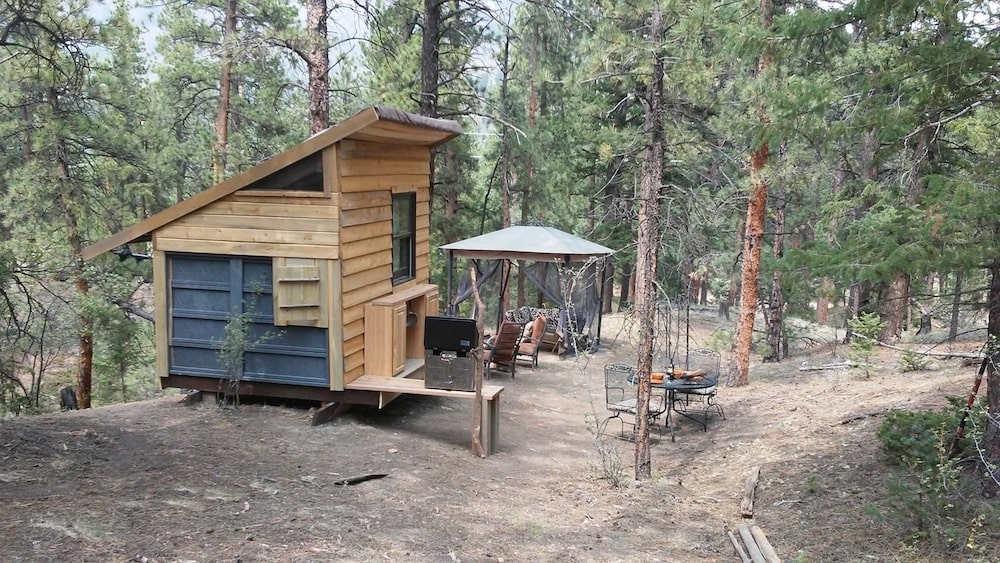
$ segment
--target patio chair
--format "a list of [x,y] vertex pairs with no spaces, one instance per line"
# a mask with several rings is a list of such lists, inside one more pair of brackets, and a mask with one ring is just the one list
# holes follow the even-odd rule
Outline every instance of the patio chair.
[[725,416],[722,405],[717,402],[718,384],[721,367],[721,353],[710,349],[700,348],[689,351],[687,359],[687,370],[693,371],[700,370],[705,370],[705,378],[714,382],[716,384],[703,389],[675,392],[675,404],[681,404],[686,412],[693,404],[704,405],[704,421],[703,426],[706,430],[710,412],[713,408],[720,418],[724,420]]
[[515,375],[516,365],[516,359],[524,328],[524,324],[517,322],[503,321],[500,326],[497,334],[485,343],[489,353],[485,360],[485,378],[489,379],[492,371],[496,370],[509,372],[513,380]]
[[533,368],[538,366],[538,352],[542,344],[542,337],[545,332],[547,324],[547,320],[544,315],[538,314],[530,326],[530,333],[522,338],[520,342],[518,351],[517,358],[530,361]]
[[[621,430],[620,437],[628,439],[634,439],[635,433],[635,426],[634,418],[637,413],[637,407],[638,403],[635,368],[628,364],[614,363],[606,365],[604,369],[605,377],[606,408],[611,414],[598,426],[598,435],[603,434],[612,419],[618,419],[621,424]],[[651,424],[662,414],[666,411],[663,396],[658,394],[651,394],[649,408],[648,419]],[[633,416],[633,422],[628,422],[622,416],[624,414]],[[630,426],[632,430],[626,434],[626,426]]]

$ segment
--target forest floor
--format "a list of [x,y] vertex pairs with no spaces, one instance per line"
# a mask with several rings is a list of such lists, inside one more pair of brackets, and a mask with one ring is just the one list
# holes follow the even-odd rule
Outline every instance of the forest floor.
[[[227,410],[206,404],[187,406],[176,396],[88,410],[0,420],[0,561],[144,561],[148,562],[355,561],[738,561],[725,529],[743,523],[758,524],[785,561],[941,561],[967,558],[911,546],[901,526],[875,520],[868,507],[884,505],[889,469],[875,433],[886,409],[930,409],[946,404],[946,396],[967,394],[977,368],[956,360],[932,360],[929,370],[902,373],[897,351],[876,350],[872,375],[857,369],[802,371],[799,367],[840,361],[847,350],[827,334],[780,364],[753,363],[749,386],[719,389],[727,419],[712,418],[707,432],[682,420],[674,440],[653,432],[651,481],[634,482],[634,444],[609,436],[597,448],[592,421],[604,418],[603,365],[617,361],[635,363],[636,347],[620,316],[605,317],[603,347],[596,353],[566,360],[542,352],[538,368],[521,367],[513,381],[503,374],[490,382],[503,385],[499,453],[481,460],[470,449],[472,401],[403,396],[381,411],[359,407],[325,425],[312,428],[306,408],[253,404]],[[692,347],[705,345],[715,329],[731,327],[710,311],[693,313]],[[740,516],[745,481],[754,465],[761,468],[753,520]],[[388,475],[349,486],[335,484],[347,478],[374,473]],[[1000,553],[1000,538],[979,538],[986,553]],[[954,352],[975,352],[977,343],[954,346]],[[623,486],[612,487],[607,475],[622,477]],[[604,469],[617,457],[621,468]]]

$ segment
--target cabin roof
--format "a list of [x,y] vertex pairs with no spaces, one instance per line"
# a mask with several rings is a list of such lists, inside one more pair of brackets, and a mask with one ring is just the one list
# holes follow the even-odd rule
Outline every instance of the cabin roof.
[[200,209],[228,195],[344,139],[393,144],[436,146],[462,134],[461,126],[455,121],[425,117],[382,106],[372,106],[314,135],[305,141],[239,174],[221,182],[170,207],[87,247],[82,250],[82,257],[87,260],[125,244],[148,238],[152,232],[176,220]]

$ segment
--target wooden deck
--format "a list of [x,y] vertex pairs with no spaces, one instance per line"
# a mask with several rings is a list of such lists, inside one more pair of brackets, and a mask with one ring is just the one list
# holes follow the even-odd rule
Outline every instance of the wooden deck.
[[[401,394],[409,394],[467,399],[475,399],[475,392],[469,391],[430,388],[424,387],[424,380],[401,377],[389,377],[369,375],[365,374],[345,385],[345,390],[379,392],[378,408],[380,408]],[[483,403],[482,408],[482,420],[480,437],[483,448],[487,455],[494,453],[499,441],[499,399],[504,387],[496,385],[483,385],[482,390]]]

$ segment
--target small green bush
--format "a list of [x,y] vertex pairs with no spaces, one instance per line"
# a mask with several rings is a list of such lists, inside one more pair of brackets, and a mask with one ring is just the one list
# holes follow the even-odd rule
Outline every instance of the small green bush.
[[985,409],[980,404],[970,412],[966,433],[959,445],[959,456],[954,459],[948,458],[952,440],[965,403],[961,398],[952,397],[948,407],[937,411],[890,411],[877,431],[883,450],[899,468],[886,476],[886,495],[882,503],[865,507],[869,514],[899,527],[915,547],[933,552],[934,556],[952,558],[960,556],[980,556],[985,548],[978,539],[993,537],[1000,531],[1000,508],[983,499],[978,474],[963,470],[961,458],[971,456],[976,452],[974,440],[980,439],[986,420]]
[[929,364],[927,358],[916,353],[908,349],[901,354],[900,363],[902,372],[921,371],[927,369]]

